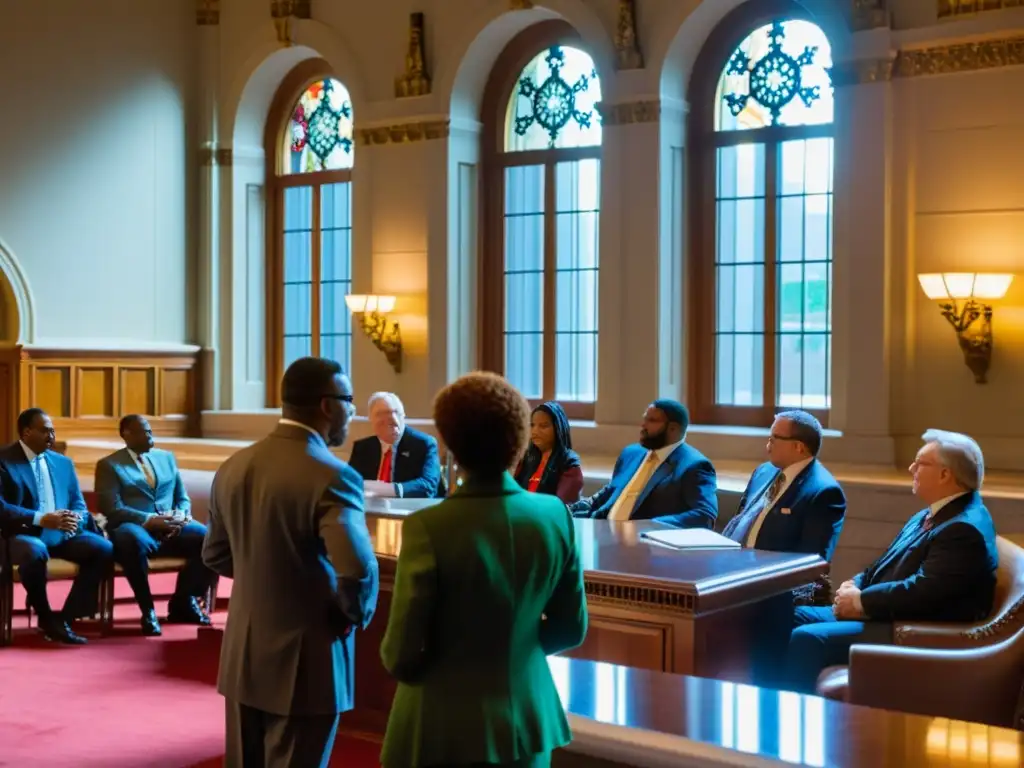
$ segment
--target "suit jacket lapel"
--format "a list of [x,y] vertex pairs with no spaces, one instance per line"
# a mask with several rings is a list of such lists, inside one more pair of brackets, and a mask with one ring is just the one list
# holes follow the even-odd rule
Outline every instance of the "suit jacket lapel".
[[890,547],[876,563],[872,568],[871,575],[872,579],[886,568],[898,557],[904,553],[912,541],[920,535],[923,516],[927,514],[928,510],[924,509],[911,518]]
[[816,460],[812,460],[793,480],[785,491],[774,504],[771,511],[782,508],[792,507],[793,500],[799,493],[802,486],[810,475],[812,469]]
[[[127,448],[122,449],[122,466],[129,480],[141,490],[150,497],[155,498],[155,488],[151,488],[141,468],[129,452]],[[150,465],[154,474],[154,478],[157,478],[155,463],[151,460]]]
[[41,499],[39,498],[37,480],[31,464],[22,453],[22,458],[12,463],[21,477],[21,481],[25,489],[27,498],[32,502],[24,506],[38,510],[41,505]]
[[623,466],[621,475],[624,479],[621,485],[616,488],[614,493],[608,504],[608,508],[609,512],[622,494],[646,457],[646,453],[642,453],[638,458],[630,460],[628,466]]

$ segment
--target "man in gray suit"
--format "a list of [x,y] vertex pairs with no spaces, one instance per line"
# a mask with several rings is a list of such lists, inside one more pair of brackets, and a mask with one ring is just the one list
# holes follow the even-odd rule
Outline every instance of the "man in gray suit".
[[353,707],[355,662],[354,630],[367,626],[377,603],[378,568],[363,514],[362,477],[328,449],[343,444],[353,412],[351,384],[336,362],[321,358],[301,358],[289,366],[282,380],[283,417],[269,436],[227,459],[216,474],[211,492],[209,527],[203,550],[204,562],[217,573],[234,579],[220,662],[218,689],[227,702],[226,766],[309,768],[328,765],[340,713]]
[[183,558],[188,563],[178,576],[175,592],[169,603],[167,622],[209,626],[211,620],[196,599],[206,593],[215,575],[202,563],[202,546],[207,527],[191,518],[191,503],[172,453],[154,448],[152,431],[145,417],[133,414],[122,418],[119,429],[126,446],[96,463],[94,486],[100,511],[107,519],[106,529],[113,545],[115,560],[121,565],[142,612],[141,624],[144,635],[155,636],[162,634],[148,580],[149,559],[155,557]]

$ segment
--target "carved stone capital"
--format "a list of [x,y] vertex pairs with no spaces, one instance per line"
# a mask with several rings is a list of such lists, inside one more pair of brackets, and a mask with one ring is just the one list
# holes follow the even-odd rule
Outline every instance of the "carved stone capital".
[[214,160],[216,165],[223,166],[231,166],[233,163],[233,153],[231,147],[226,147],[222,148],[218,148],[215,152]]
[[409,39],[405,65],[405,74],[395,79],[395,98],[413,97],[429,95],[431,91],[431,81],[427,73],[424,38],[424,14],[417,12],[410,15]]
[[603,126],[615,126],[659,122],[661,114],[661,103],[656,100],[649,100],[614,104],[608,104],[604,102],[598,102],[595,107],[601,116]]
[[890,57],[871,59],[862,59],[838,62],[833,67],[831,73],[833,85],[837,87],[866,84],[890,81],[893,76],[895,57]]
[[1024,65],[1024,35],[1015,37],[995,39],[927,48],[923,49],[902,51],[898,54],[895,65],[895,77],[911,77],[947,74],[1018,65]]
[[636,26],[636,15],[635,0],[619,0],[615,43],[617,63],[617,69],[621,70],[644,69],[644,59],[640,49]]
[[437,120],[435,121],[422,121],[407,123],[372,127],[357,130],[361,146],[410,143],[448,138],[449,133],[449,120]]

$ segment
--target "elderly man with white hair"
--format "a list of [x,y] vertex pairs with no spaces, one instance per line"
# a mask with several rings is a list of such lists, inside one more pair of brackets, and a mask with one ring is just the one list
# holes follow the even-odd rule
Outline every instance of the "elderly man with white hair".
[[404,406],[397,396],[389,392],[377,392],[368,399],[368,416],[375,435],[356,441],[353,446],[349,464],[363,476],[365,493],[381,497],[416,498],[431,498],[436,497],[441,476],[437,441],[433,437],[406,426]]
[[989,614],[993,605],[998,561],[994,523],[980,496],[984,475],[984,459],[979,445],[967,435],[932,429],[922,434],[923,444],[909,470],[913,478],[913,493],[928,506],[913,516],[880,559],[839,587],[832,607],[800,606],[795,612],[786,665],[787,689],[812,693],[819,673],[828,666],[848,663],[850,645],[858,643],[891,643],[893,621],[977,622]]

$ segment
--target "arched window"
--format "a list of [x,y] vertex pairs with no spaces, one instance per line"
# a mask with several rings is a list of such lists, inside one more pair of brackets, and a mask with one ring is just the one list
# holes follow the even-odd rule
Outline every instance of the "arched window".
[[[694,403],[698,419],[707,423],[763,426],[779,408],[804,408],[826,418],[831,402],[831,298],[833,235],[833,131],[834,95],[830,75],[832,56],[828,38],[816,24],[797,15],[793,13],[755,17],[742,8],[713,35],[695,68],[692,87],[693,171],[693,294]],[[792,4],[773,2],[773,12]]]
[[320,61],[301,65],[281,86],[271,114],[279,119],[268,121],[268,157],[273,164],[270,226],[274,229],[268,242],[273,244],[268,279],[272,297],[270,317],[272,346],[269,381],[274,383],[291,361],[308,354],[336,359],[351,373],[351,315],[344,302],[352,281],[352,170],[354,158],[353,111],[349,92],[340,80],[320,74],[327,64]]
[[485,160],[489,168],[484,192],[486,208],[484,270],[484,365],[502,373],[532,401],[558,399],[573,418],[592,418],[597,391],[598,298],[601,121],[595,105],[601,99],[600,81],[592,58],[580,46],[576,35],[562,22],[550,22],[529,30],[511,43],[499,59],[485,98]]

